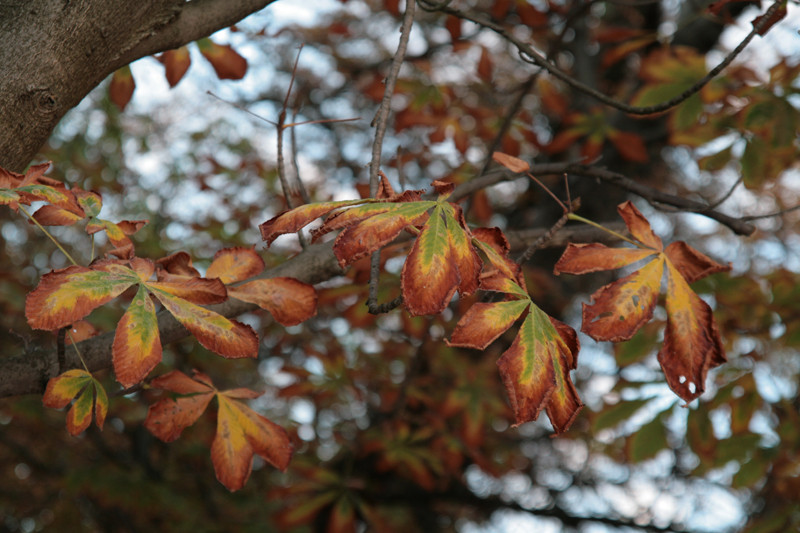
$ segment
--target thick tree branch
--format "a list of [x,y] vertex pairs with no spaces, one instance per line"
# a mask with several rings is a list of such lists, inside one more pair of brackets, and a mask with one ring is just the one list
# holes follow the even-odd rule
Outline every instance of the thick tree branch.
[[[0,359],[0,397],[43,392],[47,381],[58,373],[58,358],[56,348],[48,349],[37,348],[19,355]],[[310,283],[318,283],[343,273],[332,251],[332,242],[318,245],[311,246],[305,251],[279,266],[264,273],[261,277],[289,276]],[[111,351],[114,335],[112,331],[84,341],[77,345],[90,371],[102,370],[111,367]],[[163,310],[158,315],[159,332],[162,344],[167,344],[188,336],[188,331],[167,312]],[[210,308],[226,317],[233,317],[257,309],[254,305],[232,299]],[[73,349],[69,348],[66,351],[66,364],[63,370],[82,367]]]
[[228,26],[269,4],[272,0],[144,0],[133,2],[125,0],[86,0],[67,2],[59,0],[28,0],[8,4],[0,10],[0,70],[3,74],[0,84],[0,166],[18,172],[27,166],[66,112],[76,105],[95,87],[118,68],[142,57],[186,44]]

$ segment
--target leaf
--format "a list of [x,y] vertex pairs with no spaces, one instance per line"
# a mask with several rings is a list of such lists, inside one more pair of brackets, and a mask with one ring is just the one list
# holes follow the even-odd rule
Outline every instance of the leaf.
[[501,357],[497,363],[515,415],[515,426],[537,419],[541,410],[545,409],[556,433],[561,433],[567,430],[583,406],[568,373],[576,367],[578,350],[577,337],[570,339],[557,329],[553,320],[531,301],[528,315],[512,345]]
[[218,278],[225,284],[241,281],[255,276],[262,272],[265,266],[263,259],[251,248],[237,247],[220,250],[216,253],[213,260],[206,273],[206,278]]
[[38,287],[27,296],[25,313],[31,328],[53,330],[67,326],[83,318],[96,308],[113,299],[139,280],[133,271],[120,265],[111,265],[101,270],[77,266],[72,266],[45,274],[40,281]]
[[109,95],[112,102],[118,107],[120,111],[123,111],[129,102],[135,90],[135,82],[129,65],[125,65],[113,73],[109,89]]
[[117,326],[112,348],[112,360],[117,381],[125,387],[130,387],[144,379],[162,359],[162,350],[154,305],[150,298],[144,285],[141,285],[137,293]]
[[92,413],[94,413],[97,426],[102,430],[108,407],[108,399],[104,388],[91,374],[84,370],[73,369],[67,371],[56,377],[49,380],[43,398],[43,404],[47,407],[60,409],[67,406],[72,400],[76,399],[67,415],[67,431],[74,436],[83,432],[91,424]]
[[188,69],[191,63],[191,59],[188,47],[184,46],[179,48],[167,51],[158,56],[158,60],[164,65],[166,78],[171,88],[178,84]]
[[664,251],[662,242],[653,232],[648,222],[630,202],[625,202],[617,208],[632,235],[646,248],[636,249],[611,249],[598,244],[582,245],[570,244],[555,266],[555,274],[563,272],[577,274],[620,267],[650,257],[651,261],[641,268],[625,277],[601,288],[592,295],[590,305],[584,304],[582,330],[597,341],[616,341],[629,340],[652,316],[665,270],[668,278],[666,304],[668,318],[664,341],[658,358],[670,388],[688,403],[703,393],[707,369],[717,366],[726,360],[718,330],[710,307],[691,290],[688,284],[716,272],[728,271],[731,267],[719,264],[682,242],[671,243]]
[[351,200],[308,204],[280,213],[274,217],[259,225],[262,237],[266,242],[268,247],[278,236],[289,233],[295,233],[316,219],[334,210],[339,208],[358,205],[366,202],[370,200],[361,199],[357,200]]
[[236,389],[228,391],[218,391],[206,375],[196,371],[193,379],[179,371],[173,371],[152,381],[152,386],[183,395],[177,398],[165,398],[150,406],[144,426],[157,437],[166,442],[176,440],[185,428],[193,424],[204,411],[213,397],[217,398],[219,406],[217,417],[217,431],[211,447],[211,456],[217,477],[229,490],[234,491],[243,487],[251,471],[253,454],[257,454],[281,470],[285,470],[291,457],[292,450],[288,436],[285,430],[249,408],[238,400],[257,397],[261,394],[247,389]]
[[497,303],[477,303],[472,305],[459,321],[454,330],[449,341],[446,341],[449,346],[465,347],[483,350],[516,322],[529,305],[529,300],[511,300]]
[[240,79],[244,77],[248,67],[248,62],[229,45],[220,45],[207,38],[203,38],[197,41],[198,48],[203,56],[210,62],[216,73],[219,79]]
[[228,288],[229,295],[240,300],[253,303],[270,312],[278,323],[285,326],[290,326],[298,324],[310,318],[316,314],[317,304],[317,293],[313,286],[288,277],[278,277],[266,279],[254,280],[238,286]]
[[228,358],[256,357],[258,350],[258,337],[251,327],[234,320],[229,319],[217,313],[178,297],[172,295],[158,288],[155,282],[148,284],[153,294],[176,319],[193,334],[201,345],[213,352]]
[[457,218],[460,212],[445,202],[437,204],[428,220],[423,227],[409,254],[401,272],[402,292],[406,308],[412,316],[427,314],[438,314],[446,307],[457,289],[463,294],[468,294],[477,289],[480,266],[480,260],[475,249],[465,234],[465,229]]
[[183,430],[195,423],[198,418],[205,410],[216,392],[209,378],[202,373],[196,372],[193,379],[179,371],[175,370],[153,380],[150,385],[154,388],[170,391],[184,396],[176,398],[165,398],[150,406],[144,425],[153,435],[165,442],[171,442],[177,439]]
[[530,165],[525,161],[516,157],[500,152],[494,152],[492,155],[492,159],[503,166],[516,173],[526,172],[530,170]]
[[211,455],[218,480],[227,488],[232,491],[238,490],[244,486],[252,468],[252,459],[254,454],[259,455],[269,463],[282,471],[286,469],[291,458],[292,450],[288,435],[284,429],[223,392],[216,394],[219,404],[217,432],[211,447]]
[[711,308],[693,292],[686,281],[677,269],[670,263],[668,267],[668,284],[666,306],[668,317],[667,326],[663,344],[658,357],[670,388],[688,403],[704,392],[705,380],[708,369],[719,365],[727,361]]

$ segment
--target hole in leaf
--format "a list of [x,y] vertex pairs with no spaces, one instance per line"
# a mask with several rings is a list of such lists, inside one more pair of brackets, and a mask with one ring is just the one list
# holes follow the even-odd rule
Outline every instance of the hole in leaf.
[[697,389],[695,383],[693,382],[689,382],[688,386],[690,393],[694,394],[695,393]]
[[682,375],[679,378],[679,383],[683,384],[684,383],[686,382],[686,377]]

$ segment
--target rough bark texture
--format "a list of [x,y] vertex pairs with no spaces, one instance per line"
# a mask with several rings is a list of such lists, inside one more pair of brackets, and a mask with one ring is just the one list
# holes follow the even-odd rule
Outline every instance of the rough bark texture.
[[0,166],[18,172],[23,170],[48,138],[63,115],[112,72],[136,59],[180,46],[224,28],[269,4],[272,0],[127,0],[14,0],[0,2],[0,149]]

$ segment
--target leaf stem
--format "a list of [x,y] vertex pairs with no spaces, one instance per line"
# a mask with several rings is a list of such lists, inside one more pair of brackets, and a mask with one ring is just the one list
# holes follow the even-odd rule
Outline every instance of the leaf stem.
[[72,257],[52,235],[47,229],[43,226],[25,209],[23,205],[19,204],[18,206],[21,211],[47,236],[66,257],[73,265],[78,266],[78,264]]
[[634,241],[623,235],[617,232],[607,228],[598,223],[595,222],[573,213],[569,213],[567,216],[568,219],[573,220],[579,221],[589,225],[593,226],[606,232],[616,237],[637,247],[642,249],[647,248],[639,243]]
[[67,328],[67,334],[78,357],[87,373],[91,373],[80,352],[75,341],[74,340],[70,331]]

